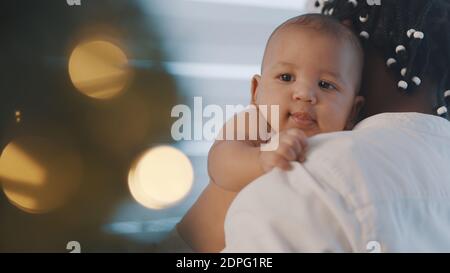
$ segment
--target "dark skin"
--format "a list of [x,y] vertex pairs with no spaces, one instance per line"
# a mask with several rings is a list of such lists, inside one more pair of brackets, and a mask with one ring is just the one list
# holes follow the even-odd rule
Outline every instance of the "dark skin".
[[434,105],[436,105],[436,84],[426,77],[422,77],[422,84],[410,94],[405,93],[397,88],[398,79],[395,78],[393,72],[387,68],[384,59],[378,50],[370,47],[366,51],[365,62],[361,92],[365,99],[365,103],[360,115],[360,120],[380,113],[389,112],[415,112],[427,114],[434,114]]
[[[398,80],[394,77],[393,72],[388,69],[382,56],[381,52],[373,48],[368,48],[365,53],[365,65],[361,92],[365,97],[365,105],[362,110],[360,117],[362,119],[381,113],[388,112],[415,112],[427,114],[434,114],[433,106],[436,105],[436,84],[426,77],[422,77],[422,85],[415,90],[412,94],[406,94],[397,89],[397,84]],[[219,252],[224,248],[225,244],[221,233],[215,232],[218,226],[223,229],[225,216],[223,206],[229,206],[237,194],[233,192],[228,192],[218,187],[214,183],[210,183],[194,205],[183,218],[177,226],[178,231],[181,236],[192,248],[196,252]],[[211,205],[207,200],[224,197],[226,201],[217,206]]]
[[[439,85],[428,77],[422,75],[422,84],[414,90],[413,94],[407,94],[397,88],[398,80],[394,76],[393,72],[387,67],[386,62],[381,51],[369,45],[365,50],[364,66],[361,89],[361,93],[365,98],[365,103],[359,115],[359,121],[377,114],[389,112],[415,112],[434,115],[435,111],[434,106],[437,105],[436,88]],[[349,28],[353,28],[350,20],[343,20],[341,23]]]

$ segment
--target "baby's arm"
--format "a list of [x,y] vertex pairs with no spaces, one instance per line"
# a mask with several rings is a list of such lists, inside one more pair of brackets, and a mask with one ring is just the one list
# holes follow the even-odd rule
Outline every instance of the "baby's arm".
[[244,187],[251,181],[265,173],[259,161],[260,153],[260,147],[251,144],[245,141],[222,140],[215,142],[209,153],[208,160],[208,169],[211,180],[220,187],[226,190],[236,192],[240,191]]
[[[214,144],[209,153],[208,160],[208,169],[211,180],[220,187],[229,191],[238,192],[249,183],[270,170],[274,167],[278,167],[284,170],[289,170],[291,167],[289,161],[304,161],[304,154],[307,144],[305,135],[301,130],[293,128],[287,130],[275,135],[267,144],[262,144],[275,148],[269,151],[262,151],[258,141],[240,140],[217,140]],[[279,144],[274,146],[274,143]]]

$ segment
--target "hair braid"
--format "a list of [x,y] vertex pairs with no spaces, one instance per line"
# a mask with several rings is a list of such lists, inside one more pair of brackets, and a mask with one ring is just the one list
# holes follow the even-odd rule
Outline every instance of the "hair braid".
[[383,0],[381,5],[371,5],[365,0],[330,0],[323,3],[322,12],[341,21],[351,20],[355,33],[359,34],[364,46],[369,43],[382,51],[386,59],[386,63],[397,76],[399,89],[409,93],[422,83],[422,77],[429,77],[439,85],[438,91],[439,103],[436,107],[438,115],[449,118],[448,111],[450,104],[450,78],[449,74],[450,60],[450,0]]

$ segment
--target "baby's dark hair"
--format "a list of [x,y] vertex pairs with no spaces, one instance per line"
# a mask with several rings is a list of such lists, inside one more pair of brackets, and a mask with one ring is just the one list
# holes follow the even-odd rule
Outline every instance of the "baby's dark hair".
[[437,91],[438,103],[435,107],[437,115],[449,119],[450,91],[450,0],[444,0],[326,0],[324,1],[316,1],[317,6],[322,5],[322,13],[337,19],[341,22],[347,20],[351,21],[353,29],[359,35],[364,47],[369,43],[383,53],[386,60],[386,65],[392,69],[397,76],[399,89],[407,93],[412,92],[421,84],[424,77],[431,79],[438,86]]
[[288,24],[293,24],[302,25],[323,33],[329,34],[333,36],[338,39],[345,39],[353,43],[354,46],[362,50],[361,44],[356,35],[349,29],[341,24],[340,21],[334,18],[320,14],[309,13],[311,14],[305,14],[294,17],[288,20],[278,27],[274,32],[275,33],[279,28]]
[[355,54],[360,54],[362,59],[363,49],[361,43],[356,35],[349,29],[340,23],[340,21],[332,17],[327,16],[320,14],[309,13],[297,16],[289,19],[277,27],[272,33],[268,40],[267,45],[269,44],[271,39],[278,30],[290,24],[301,25],[309,28],[315,30],[320,33],[334,36],[337,40],[341,40],[348,41],[355,49]]

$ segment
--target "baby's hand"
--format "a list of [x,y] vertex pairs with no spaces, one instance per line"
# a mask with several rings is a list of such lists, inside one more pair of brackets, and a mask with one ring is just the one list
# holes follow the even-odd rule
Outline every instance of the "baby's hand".
[[[289,161],[294,161],[305,162],[305,154],[307,146],[307,137],[304,132],[299,129],[295,128],[291,128],[281,132],[272,137],[269,142],[264,145],[269,145],[277,148],[272,151],[267,151],[261,150],[259,158],[262,169],[266,172],[270,171],[273,167],[278,167],[284,170],[290,170],[292,167]],[[272,142],[278,141],[278,145]]]

